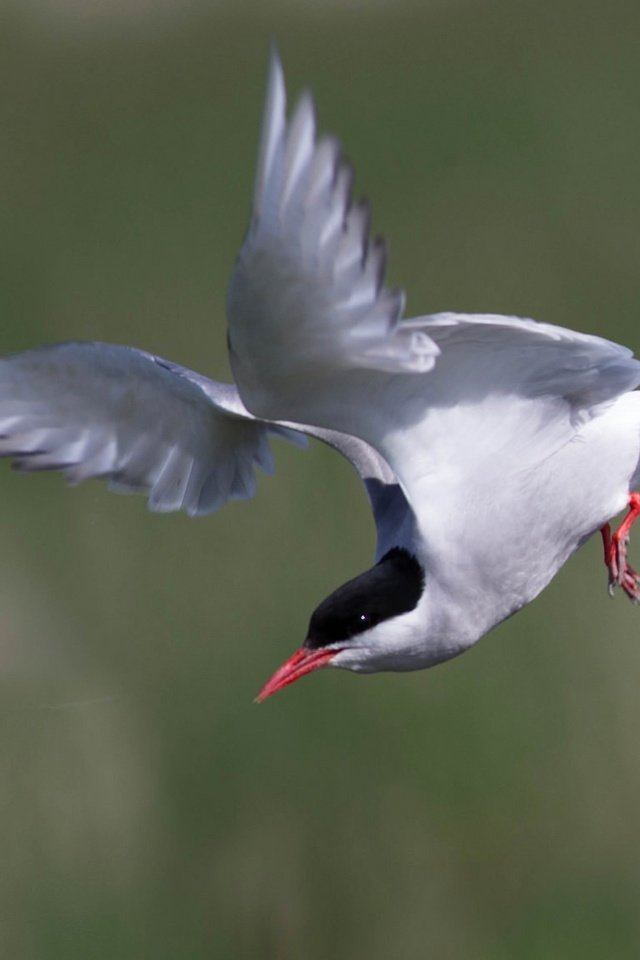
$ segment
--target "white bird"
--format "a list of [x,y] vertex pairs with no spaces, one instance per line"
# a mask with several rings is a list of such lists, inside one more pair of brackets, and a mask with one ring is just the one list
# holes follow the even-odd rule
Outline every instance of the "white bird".
[[[325,598],[312,615],[304,645],[277,671],[258,696],[261,700],[309,672],[328,666],[364,672],[426,668],[464,652],[490,629],[534,599],[570,557],[595,531],[602,531],[611,592],[618,585],[633,601],[640,602],[640,579],[627,562],[628,533],[640,510],[640,426],[640,364],[628,349],[607,340],[531,320],[512,317],[445,313],[403,320],[403,293],[385,288],[385,244],[370,240],[367,204],[351,202],[352,172],[334,138],[316,139],[313,101],[304,93],[288,123],[283,72],[276,53],[272,53],[250,225],[231,278],[228,296],[229,350],[235,385],[221,384],[135,348],[94,343],[67,343],[35,349],[0,360],[0,452],[22,470],[59,469],[72,484],[90,477],[106,477],[112,489],[147,492],[151,510],[204,514],[255,491],[254,466],[271,469],[270,435],[297,441],[307,434],[329,443],[351,461],[365,483],[377,529],[376,564]],[[613,535],[608,521],[627,506],[630,512]]]

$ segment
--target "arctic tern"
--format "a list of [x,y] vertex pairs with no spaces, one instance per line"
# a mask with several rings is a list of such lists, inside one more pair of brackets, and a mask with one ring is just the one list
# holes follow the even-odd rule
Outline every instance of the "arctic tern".
[[[610,591],[619,586],[634,602],[640,601],[640,579],[626,560],[629,531],[640,510],[640,392],[640,364],[626,348],[604,339],[524,318],[446,313],[403,319],[403,292],[385,287],[385,243],[369,239],[369,206],[351,199],[352,171],[334,137],[317,138],[311,95],[303,94],[288,122],[283,71],[276,51],[272,52],[250,223],[231,277],[227,303],[229,355],[235,384],[221,384],[140,349],[92,342],[69,342],[30,350],[0,360],[0,451],[19,470],[60,470],[70,483],[102,476],[113,490],[145,492],[151,510],[207,514],[233,499],[255,494],[255,467],[271,470],[270,437],[302,442],[307,435],[328,443],[352,462],[367,491],[377,530],[375,565],[333,592],[312,614],[305,641],[261,690],[259,701],[318,667],[338,667],[363,672],[423,669],[460,654],[495,626],[535,598],[574,552],[594,533],[601,530]],[[614,534],[608,521],[626,507],[628,516]]]

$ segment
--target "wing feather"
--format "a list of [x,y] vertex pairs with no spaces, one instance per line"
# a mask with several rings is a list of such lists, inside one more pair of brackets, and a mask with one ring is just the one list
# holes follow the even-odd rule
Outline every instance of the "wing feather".
[[313,102],[309,94],[303,94],[288,125],[285,120],[286,99],[281,65],[274,53],[271,63],[251,222],[229,285],[228,308],[232,364],[244,401],[255,412],[270,419],[290,419],[282,387],[295,363],[294,378],[339,368],[401,372],[430,370],[439,350],[425,333],[418,337],[413,329],[400,331],[398,325],[404,301],[402,293],[386,289],[384,282],[386,259],[382,244],[369,244],[369,205],[351,201],[353,173],[334,139],[316,140]]
[[72,485],[92,477],[106,478],[112,491],[146,493],[150,509],[161,512],[184,510],[189,516],[212,512],[231,499],[244,499],[255,495],[255,467],[268,471],[273,467],[268,440],[274,434],[300,442],[300,436],[285,428],[260,422],[245,410],[233,386],[216,383],[171,363],[132,348],[94,343],[69,343],[32,350],[0,360],[0,456],[12,458],[15,469],[27,472],[58,469]]

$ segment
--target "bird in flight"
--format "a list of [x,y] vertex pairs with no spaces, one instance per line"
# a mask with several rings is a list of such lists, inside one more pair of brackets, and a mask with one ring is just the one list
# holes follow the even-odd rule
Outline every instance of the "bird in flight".
[[[375,564],[324,599],[312,614],[305,641],[257,695],[260,701],[318,667],[338,667],[360,672],[412,670],[429,667],[460,654],[495,626],[535,598],[574,552],[597,530],[602,534],[610,592],[619,586],[632,601],[640,602],[640,579],[626,559],[629,532],[640,508],[640,400],[640,364],[626,348],[602,338],[527,319],[486,314],[443,313],[404,319],[404,293],[385,287],[385,243],[369,237],[369,206],[351,200],[352,170],[334,137],[317,138],[313,101],[305,92],[288,121],[283,70],[275,50],[271,57],[250,224],[230,280],[227,303],[229,353],[234,384],[219,383],[139,349],[93,342],[70,342],[33,349],[0,360],[0,452],[22,471],[60,470],[70,483],[103,476],[112,490],[145,492],[151,510],[203,515],[255,493],[255,467],[271,470],[270,439],[277,436],[299,444],[307,435],[328,443],[350,461],[366,487],[377,530]],[[627,507],[629,513],[613,534],[609,520]]]

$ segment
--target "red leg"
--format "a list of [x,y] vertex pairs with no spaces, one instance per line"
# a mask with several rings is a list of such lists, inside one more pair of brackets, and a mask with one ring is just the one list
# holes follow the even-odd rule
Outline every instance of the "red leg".
[[634,492],[629,495],[629,512],[616,531],[612,534],[608,523],[601,528],[604,550],[604,560],[609,572],[609,591],[612,596],[616,586],[620,586],[630,599],[635,602],[640,604],[640,577],[628,563],[627,554],[631,527],[640,515],[640,493]]

